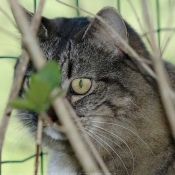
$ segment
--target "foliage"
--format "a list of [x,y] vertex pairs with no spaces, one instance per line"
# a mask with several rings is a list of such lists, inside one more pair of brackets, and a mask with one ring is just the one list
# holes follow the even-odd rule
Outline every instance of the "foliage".
[[59,68],[57,63],[53,61],[52,61],[48,63],[41,69],[41,70],[36,73],[32,74],[30,78],[29,84],[30,88],[26,93],[26,97],[25,99],[21,98],[18,98],[11,102],[10,101],[10,105],[16,108],[32,110],[37,112],[40,113],[45,110],[49,107],[51,103],[51,99],[49,99],[49,96],[52,90],[59,84],[60,80],[60,68]]

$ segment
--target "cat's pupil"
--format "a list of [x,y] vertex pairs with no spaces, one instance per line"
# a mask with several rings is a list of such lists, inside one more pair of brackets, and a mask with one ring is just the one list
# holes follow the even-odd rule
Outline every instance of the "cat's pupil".
[[81,78],[79,82],[79,87],[82,88],[83,86],[83,82]]

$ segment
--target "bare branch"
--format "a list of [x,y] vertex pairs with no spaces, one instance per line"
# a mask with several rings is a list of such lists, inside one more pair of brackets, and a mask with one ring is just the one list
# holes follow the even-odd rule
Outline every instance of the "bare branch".
[[94,156],[98,162],[103,172],[107,174],[110,172],[107,167],[106,165],[100,156],[97,150],[93,144],[92,143],[88,135],[87,135],[85,130],[84,127],[82,127],[81,123],[75,112],[70,105],[66,99],[64,101],[65,105],[68,109],[69,110],[71,115],[75,121],[77,125],[77,126],[81,131],[82,132],[85,139],[91,149],[92,152]]
[[106,21],[102,18],[101,17],[90,12],[81,8],[74,6],[71,5],[66,3],[59,0],[55,0],[58,2],[72,8],[77,9],[86,13],[96,18],[102,22],[110,31],[112,33],[111,37],[114,36],[113,41],[115,41],[114,45],[119,45],[116,42],[115,37],[119,38],[119,39],[121,43],[122,45],[123,43],[123,48],[119,47],[121,49],[126,53],[128,53],[131,57],[135,58],[139,63],[140,61],[141,66],[154,78],[156,79],[156,75],[155,74],[152,70],[147,64],[143,63],[142,58],[140,58],[140,57],[137,53],[127,42],[123,40],[119,34],[109,25],[107,21]]
[[[46,59],[43,59],[44,57],[42,53],[40,48],[39,47],[37,39],[33,36],[35,35],[33,34],[31,34],[31,30],[27,20],[25,20],[25,15],[18,4],[17,1],[13,0],[9,0],[13,14],[19,29],[22,35],[22,40],[25,46],[27,46],[26,48],[32,60],[34,60],[35,57],[37,57],[36,61],[35,59],[35,65],[37,69],[43,67],[46,62]],[[30,36],[32,35],[32,37]]]
[[168,35],[170,36],[167,36],[164,46],[162,48],[162,57],[165,52],[170,42],[173,37],[173,36],[175,33],[175,29]]
[[41,20],[41,17],[43,16],[41,16],[45,2],[45,0],[40,0],[38,7],[38,8],[35,15],[33,20],[32,21],[32,29],[35,35],[36,33],[37,35],[37,32],[39,28]]
[[169,80],[167,74],[166,70],[165,70],[163,61],[161,58],[161,54],[158,47],[156,43],[156,40],[153,34],[153,25],[151,19],[153,19],[151,16],[150,12],[148,9],[148,4],[147,0],[142,0],[143,11],[144,13],[145,23],[146,23],[150,33],[151,45],[154,59],[153,60],[153,64],[155,71],[157,75],[157,82],[159,87],[160,93],[162,100],[163,106],[169,120],[170,125],[172,130],[172,134],[175,139],[175,115],[174,102],[172,96],[172,89],[171,89]]
[[42,140],[42,136],[43,122],[42,115],[41,113],[38,117],[38,123],[36,124],[38,124],[37,128],[36,143],[36,153],[35,164],[35,168],[34,175],[37,175],[38,173],[39,158],[40,150]]
[[[133,2],[132,0],[127,0],[131,7],[134,13],[139,24],[140,28],[144,34],[145,33],[146,33],[144,28],[140,21],[140,19],[134,7]],[[145,35],[147,40],[150,46],[150,41],[148,37],[146,36],[148,35]]]
[[[73,122],[70,115],[66,109],[65,105],[62,103],[62,99],[60,98],[56,98],[53,103],[53,106],[58,117],[59,116],[60,121],[64,127],[65,129],[65,133],[71,144],[85,172],[92,173],[100,173],[100,171],[94,160],[93,160],[91,155],[88,151],[79,134],[78,131]],[[21,32],[23,37],[23,41],[26,48],[29,53],[34,64],[37,69],[39,69],[43,67],[46,62],[43,57],[43,55],[38,45],[36,38],[31,33],[29,29],[29,23],[28,25],[26,18],[25,20],[25,16],[17,3],[13,0],[9,0],[15,19]],[[85,160],[84,156],[85,157],[87,158]]]
[[[167,25],[166,26],[170,27],[168,28],[172,27],[174,20],[174,14],[173,16],[174,8],[174,4],[172,3],[175,3],[171,0],[169,0],[168,5],[168,7],[169,17],[167,21]],[[173,37],[173,36],[175,32],[175,27],[173,31],[172,29],[172,32],[167,34],[165,37],[163,42],[161,43],[166,43],[162,46],[162,50],[161,48],[162,52],[162,56],[163,55],[168,45]]]
[[[27,69],[27,65],[29,61],[29,57],[27,56],[26,52],[23,52],[23,54],[19,60],[19,62],[16,69],[14,78],[13,83],[11,89],[10,95],[8,101],[8,103],[13,100],[17,97],[20,89],[23,82],[23,78],[26,70]],[[12,108],[8,105],[7,105],[4,112],[2,120],[0,126],[0,160],[2,157],[2,148],[5,136],[5,135],[9,121],[10,116],[12,111]]]
[[[23,52],[15,71],[15,75],[11,89],[9,98],[8,99],[8,103],[16,98],[18,95],[22,85],[24,77],[27,67],[29,60],[29,56],[28,54],[24,49]],[[12,112],[12,108],[7,104],[7,105],[4,112],[0,126],[0,160],[1,162],[2,154],[2,149],[4,141],[5,135],[9,121],[10,116]],[[33,31],[34,29],[36,33],[39,24],[34,22],[33,23]],[[35,15],[39,16],[41,12],[41,10],[39,10],[39,12]],[[0,174],[1,172],[1,164],[0,166]],[[37,20],[37,17],[36,18]],[[16,24],[15,25],[16,27]]]
[[[155,30],[151,31],[154,33],[155,33],[163,31],[170,32],[175,32],[175,28],[163,28]],[[148,32],[146,32],[142,34],[141,37],[144,37],[150,33]]]

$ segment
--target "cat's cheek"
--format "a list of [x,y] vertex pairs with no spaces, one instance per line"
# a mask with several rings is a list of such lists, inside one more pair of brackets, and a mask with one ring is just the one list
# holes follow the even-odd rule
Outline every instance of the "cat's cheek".
[[45,127],[47,128],[44,128],[43,132],[48,136],[55,140],[66,140],[68,139],[64,136],[66,135],[64,135],[61,133],[60,133],[54,129],[50,127]]

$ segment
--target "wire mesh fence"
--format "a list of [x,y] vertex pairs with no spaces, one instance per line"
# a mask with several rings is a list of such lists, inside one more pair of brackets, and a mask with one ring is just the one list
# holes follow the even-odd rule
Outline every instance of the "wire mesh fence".
[[[156,28],[154,32],[157,33],[157,40],[160,47],[162,36],[162,32],[166,32],[175,31],[175,28],[162,28],[161,25],[161,15],[160,4],[160,0],[155,0],[156,6],[155,13],[156,11]],[[2,165],[7,164],[18,164],[23,163],[32,159],[37,155],[32,155],[30,156],[25,158],[21,160],[5,160],[1,162]],[[41,151],[40,155],[40,171],[42,175],[44,172],[44,156],[48,153],[45,153]],[[116,7],[121,14],[123,13],[122,4],[123,1],[119,0],[116,0]],[[0,55],[0,58],[9,59],[17,59],[17,57],[13,55]],[[37,6],[37,0],[31,0],[33,1],[33,5],[34,11],[35,13]],[[79,0],[75,0],[74,4],[79,7],[80,5]],[[76,14],[77,16],[81,16],[81,14],[79,10],[76,10]],[[144,37],[148,34],[146,33],[144,33],[140,36]]]

